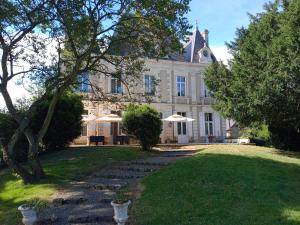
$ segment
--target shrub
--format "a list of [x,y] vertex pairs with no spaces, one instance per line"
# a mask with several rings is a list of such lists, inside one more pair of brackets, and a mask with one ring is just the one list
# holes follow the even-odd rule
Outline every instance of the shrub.
[[[43,140],[44,144],[45,151],[50,151],[62,149],[81,134],[81,128],[82,126],[81,121],[84,108],[82,102],[82,98],[77,94],[69,93],[62,96],[57,103],[49,128]],[[39,106],[39,111],[35,114],[33,126],[38,130],[47,113],[49,105],[49,101],[45,101]]]
[[251,143],[255,143],[258,146],[271,146],[271,139],[269,130],[267,125],[263,124],[264,125],[258,125],[254,127],[249,128],[245,128],[241,130],[240,136],[245,138],[249,138],[251,142]]
[[134,135],[140,142],[141,146],[143,150],[149,150],[159,142],[159,137],[161,133],[161,128],[162,124],[159,112],[153,108],[148,105],[138,105],[130,104],[125,112],[123,116],[123,127],[124,131],[128,134]]
[[269,128],[271,135],[272,144],[277,148],[280,149],[294,151],[300,151],[300,132],[292,125],[281,123],[275,123],[277,124],[272,124]]
[[[49,151],[58,150],[64,148],[67,144],[80,135],[81,131],[81,117],[83,113],[83,106],[81,97],[79,95],[72,93],[67,93],[60,98],[57,103],[54,114],[49,127],[43,140],[44,146],[42,146],[41,151],[45,152]],[[12,117],[12,116],[6,113],[0,113],[0,138],[2,138],[2,145],[6,146],[8,143],[15,130],[18,126]],[[48,99],[43,102],[39,104],[38,110],[34,114],[32,126],[34,131],[37,131],[41,126],[46,115],[49,104]],[[16,145],[14,157],[20,162],[26,161],[28,153],[28,142],[25,136],[23,135]]]

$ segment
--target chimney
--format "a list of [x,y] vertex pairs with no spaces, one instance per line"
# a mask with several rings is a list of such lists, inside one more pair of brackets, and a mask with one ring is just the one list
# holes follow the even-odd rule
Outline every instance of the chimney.
[[202,33],[202,35],[206,43],[206,46],[209,47],[209,32],[206,28]]

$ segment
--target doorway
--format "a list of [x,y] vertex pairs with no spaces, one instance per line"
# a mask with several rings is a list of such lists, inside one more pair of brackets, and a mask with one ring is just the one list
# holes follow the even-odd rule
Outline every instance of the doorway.
[[[187,144],[189,141],[187,131],[187,122],[177,122],[177,127],[178,143],[181,144]],[[177,112],[177,114],[182,116],[185,117],[186,117],[186,112]]]

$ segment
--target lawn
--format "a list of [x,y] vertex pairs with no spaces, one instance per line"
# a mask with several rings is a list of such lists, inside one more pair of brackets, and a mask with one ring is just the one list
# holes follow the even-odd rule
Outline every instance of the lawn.
[[137,159],[145,156],[147,154],[138,150],[130,148],[119,147],[111,148],[92,147],[88,148],[73,148],[66,150],[46,155],[42,157],[42,162],[48,177],[39,183],[32,185],[24,185],[21,180],[12,175],[8,170],[0,171],[0,225],[16,225],[21,219],[21,214],[15,209],[25,201],[34,198],[44,199],[46,200],[61,186],[70,181],[80,180],[91,173],[93,171],[109,164],[116,163],[121,161]]
[[211,146],[198,146],[202,151],[193,157],[181,160],[176,163],[161,170],[144,179],[142,183],[143,189],[142,195],[135,203],[131,211],[133,219],[133,224],[138,225],[251,225],[300,225],[300,155],[294,154],[285,154],[273,149],[251,146],[213,145]]

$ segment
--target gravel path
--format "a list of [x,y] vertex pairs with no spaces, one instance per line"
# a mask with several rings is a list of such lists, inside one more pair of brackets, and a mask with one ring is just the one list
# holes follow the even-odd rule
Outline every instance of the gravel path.
[[141,179],[160,168],[168,165],[181,158],[193,155],[196,152],[187,150],[183,151],[175,151],[162,152],[154,156],[148,158],[132,161],[125,162],[121,164],[107,167],[95,172],[84,181],[71,183],[58,192],[55,196],[50,207],[42,211],[39,216],[41,218],[37,225],[112,225],[116,223],[113,220],[113,209],[110,203],[117,190],[124,188],[133,193],[137,190],[137,186]]

